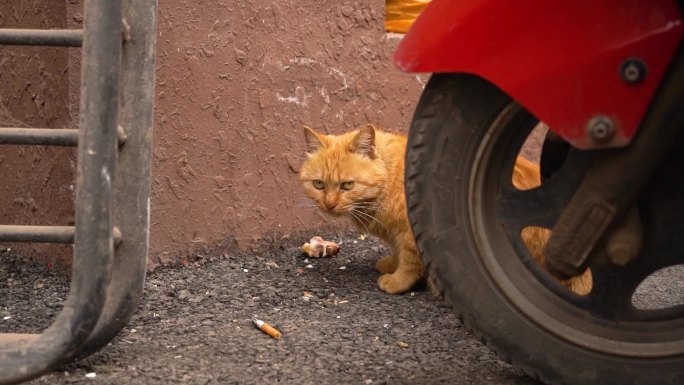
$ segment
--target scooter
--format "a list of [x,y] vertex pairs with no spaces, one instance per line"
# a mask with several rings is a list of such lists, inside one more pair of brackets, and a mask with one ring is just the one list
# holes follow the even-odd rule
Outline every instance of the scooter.
[[[410,128],[405,170],[406,198],[415,239],[433,281],[473,334],[526,373],[549,384],[684,384],[684,295],[661,303],[637,301],[635,291],[656,272],[684,264],[684,134],[684,61],[682,3],[668,0],[578,1],[432,0],[396,48],[392,61],[401,71],[433,73],[422,94]],[[540,139],[539,161],[540,186],[520,190],[511,182],[516,160],[529,137]],[[521,235],[528,228],[545,228],[551,235],[543,246],[544,264],[537,263]],[[559,283],[590,271],[593,286],[587,294],[574,293]],[[684,274],[678,274],[678,286],[682,288]]]

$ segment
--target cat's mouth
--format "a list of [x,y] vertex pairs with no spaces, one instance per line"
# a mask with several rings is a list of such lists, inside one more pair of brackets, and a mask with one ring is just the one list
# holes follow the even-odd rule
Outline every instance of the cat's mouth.
[[330,214],[337,217],[342,216],[348,214],[349,210],[349,208],[345,208],[335,207],[331,209],[327,209],[326,211]]
[[333,216],[338,217],[342,216],[347,215],[352,208],[351,206],[336,206],[332,208],[331,208],[323,206],[320,208],[325,212]]

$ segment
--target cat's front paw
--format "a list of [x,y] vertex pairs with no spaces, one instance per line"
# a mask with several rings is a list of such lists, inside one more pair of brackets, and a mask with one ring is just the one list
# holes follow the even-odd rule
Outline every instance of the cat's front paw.
[[400,274],[396,272],[391,274],[383,274],[378,280],[378,284],[380,289],[390,294],[400,294],[409,291],[416,283],[420,277],[416,277],[410,276],[406,274]]
[[376,266],[376,270],[382,273],[386,274],[390,274],[395,272],[397,266],[396,263],[396,257],[392,255],[384,257],[377,261]]

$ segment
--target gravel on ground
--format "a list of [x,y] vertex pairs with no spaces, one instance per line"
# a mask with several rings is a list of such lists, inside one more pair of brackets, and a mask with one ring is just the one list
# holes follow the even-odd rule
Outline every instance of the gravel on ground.
[[[501,361],[487,348],[470,336],[447,306],[428,291],[416,291],[401,295],[389,295],[379,290],[376,283],[379,274],[373,267],[376,260],[388,251],[376,238],[347,234],[340,238],[331,238],[342,245],[342,252],[333,258],[307,259],[298,248],[270,248],[258,253],[206,257],[171,268],[159,268],[147,278],[144,295],[128,326],[107,346],[92,356],[30,382],[36,384],[98,383],[107,384],[499,384],[531,385],[537,383],[517,369]],[[0,253],[0,332],[38,332],[47,327],[60,310],[68,292],[68,277],[10,252]],[[274,340],[252,326],[254,316],[282,330],[281,340]]]

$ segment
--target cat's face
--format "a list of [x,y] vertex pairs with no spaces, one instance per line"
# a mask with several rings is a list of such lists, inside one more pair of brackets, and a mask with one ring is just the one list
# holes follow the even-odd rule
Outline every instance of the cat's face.
[[387,176],[387,172],[381,159],[376,156],[375,147],[375,132],[373,127],[369,125],[357,131],[350,132],[339,136],[319,134],[309,128],[305,128],[305,136],[307,143],[307,158],[301,167],[300,180],[308,197],[314,201],[321,210],[336,216],[347,214],[355,210],[361,210],[372,208],[373,202],[382,194]]

